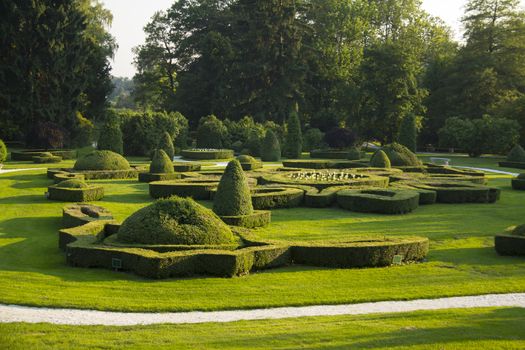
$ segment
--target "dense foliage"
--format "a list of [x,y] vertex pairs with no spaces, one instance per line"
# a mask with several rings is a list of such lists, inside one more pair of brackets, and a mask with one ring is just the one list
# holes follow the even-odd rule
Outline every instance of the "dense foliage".
[[209,115],[200,119],[199,124],[197,131],[197,147],[202,148],[221,149],[227,136],[227,129],[224,125],[223,122],[213,115]]
[[172,138],[168,132],[164,132],[161,137],[159,142],[158,149],[164,150],[165,154],[166,153],[170,160],[172,160],[175,154],[175,151]]
[[391,164],[390,160],[387,155],[383,150],[378,150],[378,151],[374,153],[370,161],[370,165],[373,167],[382,168],[391,168]]
[[281,149],[279,141],[275,134],[272,130],[268,130],[265,136],[262,147],[261,156],[262,161],[279,161],[281,158]]
[[122,132],[120,126],[116,120],[109,120],[101,128],[97,146],[98,150],[108,150],[123,155],[123,137]]
[[293,111],[290,115],[287,122],[287,131],[285,143],[284,148],[284,155],[289,158],[301,158],[303,138],[302,140],[301,124],[297,112]]
[[417,146],[417,133],[416,116],[413,114],[409,114],[403,118],[400,128],[399,133],[398,142],[406,147],[413,152],[416,152]]
[[507,157],[507,161],[512,162],[521,162],[525,163],[525,151],[521,145],[515,145],[508,154]]
[[382,150],[387,156],[392,166],[420,166],[421,162],[415,154],[406,147],[400,144],[396,143],[392,143],[387,145],[382,148]]
[[246,177],[242,168],[238,160],[235,159],[229,162],[222,176],[218,186],[217,191],[214,197],[213,210],[218,216],[236,216],[249,215],[253,213],[253,209],[250,191]]
[[5,161],[6,160],[7,160],[8,153],[7,148],[4,142],[0,138],[0,163]]
[[324,142],[332,148],[339,149],[345,149],[355,145],[357,141],[357,136],[354,131],[347,128],[333,128],[327,132],[324,136]]

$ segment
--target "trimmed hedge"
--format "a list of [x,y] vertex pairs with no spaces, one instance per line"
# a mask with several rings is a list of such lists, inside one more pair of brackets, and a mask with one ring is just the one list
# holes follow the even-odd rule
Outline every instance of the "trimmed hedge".
[[339,159],[344,160],[348,159],[349,155],[349,151],[347,150],[332,150],[328,149],[326,150],[311,150],[310,153],[310,157],[312,158],[333,159]]
[[424,189],[412,187],[408,185],[401,183],[395,182],[391,184],[389,188],[395,189],[399,189],[410,190],[418,192],[420,196],[419,197],[419,205],[426,205],[435,204],[437,201],[437,192],[433,190]]
[[174,172],[187,172],[200,171],[202,166],[198,163],[188,162],[177,162],[173,163]]
[[398,167],[409,166],[407,167],[421,166],[422,163],[415,154],[406,147],[400,144],[396,143],[392,143],[381,148],[385,153],[389,159],[393,167]]
[[293,110],[289,115],[287,122],[287,133],[285,138],[285,142],[283,150],[283,154],[288,158],[301,158],[303,140],[302,139],[301,124],[298,116],[297,111]]
[[73,179],[84,181],[86,177],[82,174],[63,172],[53,173],[53,179],[55,184],[57,184],[63,181]]
[[4,142],[0,138],[0,163],[1,163],[7,160],[8,153],[7,148]]
[[59,163],[62,161],[62,157],[58,156],[55,156],[48,152],[45,152],[48,154],[44,154],[40,156],[33,156],[32,158],[33,162],[38,164],[55,163]]
[[76,150],[70,150],[66,149],[60,150],[52,150],[37,149],[33,150],[11,151],[11,160],[22,161],[32,161],[34,156],[45,156],[45,153],[50,153],[54,156],[58,156],[65,160],[66,159],[72,159],[76,158],[77,154]]
[[85,175],[84,176],[86,180],[91,180],[114,179],[124,179],[137,178],[140,171],[135,168],[124,170],[104,170],[96,171],[98,170],[88,171],[80,171],[72,169],[70,170],[72,173]]
[[213,199],[213,211],[220,216],[238,216],[249,215],[253,213],[253,209],[249,185],[239,162],[235,159],[229,162],[221,178]]
[[525,163],[525,150],[520,146],[522,145],[516,144],[508,154],[506,160],[508,162],[512,162]]
[[525,169],[525,162],[517,162],[501,161],[503,162],[499,162],[499,166],[502,167],[512,168],[521,169]]
[[514,190],[525,190],[525,173],[521,174],[519,174],[515,179],[514,177],[511,181],[512,187]]
[[169,157],[170,161],[172,161],[175,154],[175,149],[173,143],[172,137],[171,136],[168,132],[164,132],[161,137],[161,138],[159,142],[158,149],[160,149],[164,151],[167,155]]
[[378,151],[374,153],[370,161],[370,166],[374,167],[383,168],[391,168],[391,164],[390,160],[387,155],[383,150],[378,150]]
[[110,211],[102,207],[93,205],[85,204],[72,204],[64,207],[62,217],[62,228],[70,228],[80,226],[85,224],[89,222],[100,220],[113,220],[113,217]]
[[171,160],[168,156],[165,151],[161,149],[156,149],[154,153],[149,169],[149,173],[158,174],[166,174],[173,173],[174,171],[173,165]]
[[79,181],[77,180],[67,180],[60,183],[48,187],[48,199],[53,200],[63,201],[70,202],[87,202],[99,200],[103,198],[104,194],[104,188],[101,186],[96,186],[84,184],[87,187],[64,187],[68,182],[73,181]]
[[274,132],[271,129],[266,131],[265,137],[261,149],[261,157],[262,161],[271,162],[276,162],[281,160],[281,147],[278,139]]
[[421,181],[417,182],[403,181],[401,183],[408,186],[419,189],[432,190],[437,192],[437,202],[442,203],[493,203],[500,199],[501,189],[495,188],[463,182],[444,181],[440,182],[434,181]]
[[234,150],[224,149],[188,149],[181,151],[182,157],[189,159],[204,160],[227,159],[234,158]]
[[472,176],[456,174],[444,174],[438,173],[434,174],[426,173],[399,173],[390,175],[390,182],[403,181],[452,181],[465,182],[483,185],[486,184],[487,180],[484,176]]
[[237,157],[237,159],[240,163],[241,166],[243,170],[248,171],[258,169],[263,167],[263,166],[262,162],[258,161],[253,157],[248,155],[241,155]]
[[148,183],[156,181],[165,181],[181,179],[182,175],[179,173],[140,173],[139,172],[138,177],[139,182],[143,182]]
[[337,192],[337,202],[340,207],[352,211],[370,213],[393,214],[405,214],[411,212],[419,206],[419,195],[416,191],[406,190],[378,189],[367,189],[365,190],[346,190]]
[[111,151],[105,150],[101,151],[94,151],[81,158],[77,160],[74,166],[74,170],[87,171],[96,171],[119,170],[127,170],[131,168],[128,162],[124,157],[117,153]]
[[304,190],[298,188],[282,187],[257,187],[253,190],[252,197],[252,204],[254,209],[258,210],[267,209],[288,208],[297,207],[302,204],[304,197]]
[[255,210],[251,214],[236,216],[219,216],[226,224],[234,226],[238,226],[248,228],[253,228],[267,226],[271,221],[271,211],[263,211]]
[[182,197],[191,197],[194,199],[201,200],[210,199],[210,192],[218,187],[218,179],[197,178],[186,181],[184,180],[172,181],[157,181],[149,183],[149,193],[152,198],[166,198],[175,195]]
[[123,135],[120,126],[116,120],[110,120],[103,125],[101,129],[97,144],[97,149],[103,151],[101,150],[111,151],[121,155],[123,154]]
[[125,220],[118,231],[117,236],[118,241],[123,243],[192,245],[229,244],[234,243],[234,236],[229,227],[222,222],[218,216],[208,209],[189,198],[172,197],[167,199],[161,199],[135,212]]
[[344,160],[339,161],[327,160],[286,160],[282,162],[284,167],[292,168],[305,169],[343,169],[358,168],[369,167],[366,163],[356,161]]
[[519,225],[507,228],[504,233],[495,236],[495,248],[498,254],[502,255],[519,256],[525,256],[525,225]]

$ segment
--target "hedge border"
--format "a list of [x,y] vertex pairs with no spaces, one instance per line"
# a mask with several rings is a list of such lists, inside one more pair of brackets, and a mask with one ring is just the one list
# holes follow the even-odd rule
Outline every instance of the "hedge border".
[[440,182],[434,181],[417,181],[409,182],[401,181],[401,184],[418,189],[432,190],[437,192],[437,202],[440,203],[454,204],[461,203],[493,203],[500,199],[501,190],[497,188],[485,186],[464,182],[444,181]]
[[233,226],[238,226],[248,228],[254,228],[267,226],[271,221],[271,211],[261,210],[255,210],[252,214],[248,215],[236,216],[219,216],[226,224]]
[[234,158],[234,151],[229,149],[225,149],[209,150],[206,151],[202,150],[196,150],[189,149],[181,151],[181,156],[187,159],[206,160],[225,159],[229,159]]
[[175,173],[176,172],[187,172],[200,171],[202,167],[202,165],[198,163],[193,163],[187,162],[189,163],[181,162],[174,162],[173,164]]
[[93,186],[91,185],[85,188],[65,188],[57,187],[57,185],[52,185],[48,187],[48,199],[53,200],[59,201],[74,202],[87,202],[101,200],[104,196],[104,188],[101,186]]
[[495,248],[496,252],[500,255],[509,256],[525,256],[525,236],[512,235],[508,234],[500,234],[495,236]]
[[59,231],[59,239],[65,249],[66,261],[69,265],[81,267],[94,267],[114,269],[113,262],[119,262],[120,270],[129,271],[148,278],[165,278],[177,276],[208,275],[229,277],[246,274],[253,271],[288,265],[292,263],[342,268],[387,266],[392,264],[395,255],[401,255],[402,261],[421,261],[428,252],[428,239],[420,237],[390,238],[381,240],[365,240],[349,242],[332,241],[334,242],[299,243],[259,241],[243,231],[236,231],[247,246],[233,251],[225,250],[202,249],[166,252],[162,253],[150,250],[136,248],[107,246],[103,242],[115,231],[113,223],[101,220],[88,223],[84,225]]
[[[305,190],[299,188],[285,187],[261,186],[255,188],[252,194],[252,204],[254,208],[258,210],[267,209],[289,208],[298,207],[303,203]],[[263,191],[265,192],[258,192]]]
[[205,200],[210,199],[212,190],[218,186],[218,181],[208,179],[201,182],[186,182],[169,180],[171,181],[155,181],[149,183],[149,193],[151,197],[156,199],[169,197],[175,195],[182,197],[191,197],[197,200]]
[[348,159],[348,156],[349,150],[332,150],[328,149],[324,150],[319,149],[315,150],[311,150],[310,152],[310,156],[311,158],[332,159]]
[[58,156],[33,156],[32,159],[34,163],[39,164],[55,163],[59,163],[62,161],[62,157]]
[[502,167],[512,168],[521,169],[525,169],[525,162],[519,162],[501,161],[503,162],[499,162],[499,166]]
[[55,184],[56,184],[62,181],[73,179],[75,179],[84,181],[85,180],[85,176],[82,174],[71,173],[65,172],[60,172],[53,174],[53,179]]
[[419,205],[419,193],[411,190],[373,189],[366,189],[362,190],[345,190],[337,192],[337,202],[340,207],[344,209],[357,212],[387,214],[406,214],[416,209]]
[[250,163],[244,162],[245,163],[240,163],[241,166],[244,171],[249,171],[263,168],[263,163],[258,161],[254,163]]
[[138,174],[138,181],[147,183],[155,181],[165,181],[170,180],[181,179],[182,175],[179,173],[142,173],[142,172]]
[[525,191],[525,179],[513,178],[511,181],[512,188],[515,190],[518,190]]
[[58,156],[65,160],[66,159],[73,159],[77,157],[77,152],[74,150],[62,149],[64,150],[52,150],[37,149],[33,150],[11,151],[11,160],[18,161],[32,161],[34,156],[42,156],[42,153],[46,153],[46,152],[50,153],[54,156]]
[[86,180],[91,180],[114,179],[130,179],[137,178],[139,173],[139,168],[135,167],[130,168],[132,169],[118,170],[81,170],[67,169],[64,171],[79,174],[83,174]]
[[431,181],[450,181],[471,182],[471,183],[483,185],[487,183],[487,179],[483,176],[475,176],[456,174],[432,173],[412,173],[408,173],[392,174],[390,177],[391,182],[400,181],[418,181],[422,180]]
[[312,160],[283,160],[282,163],[284,167],[292,168],[297,169],[341,169],[362,168],[370,166],[367,163],[358,161],[348,160],[342,160],[338,161],[330,160],[314,159]]
[[101,220],[108,221],[114,220],[113,219],[112,213],[108,210],[102,207],[94,205],[88,204],[78,204],[78,203],[63,207],[62,220],[62,228],[70,228],[80,226],[85,224],[89,222]]

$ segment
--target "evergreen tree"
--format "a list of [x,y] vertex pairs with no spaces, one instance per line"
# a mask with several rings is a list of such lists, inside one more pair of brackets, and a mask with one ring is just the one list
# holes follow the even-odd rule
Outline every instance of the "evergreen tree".
[[293,111],[289,116],[287,126],[287,133],[285,143],[285,156],[289,158],[300,158],[302,150],[302,139],[301,126],[297,111]]
[[280,161],[281,157],[281,150],[279,142],[275,134],[272,130],[268,130],[265,136],[262,147],[261,156],[262,161],[269,161],[271,162]]
[[398,141],[401,145],[403,145],[413,152],[416,152],[417,146],[417,131],[416,118],[414,114],[411,113],[406,116],[403,119],[400,126]]
[[227,135],[227,130],[223,123],[214,115],[209,115],[211,116],[204,117],[200,119],[198,128],[197,133],[197,148],[206,148],[221,149],[223,146],[223,141]]

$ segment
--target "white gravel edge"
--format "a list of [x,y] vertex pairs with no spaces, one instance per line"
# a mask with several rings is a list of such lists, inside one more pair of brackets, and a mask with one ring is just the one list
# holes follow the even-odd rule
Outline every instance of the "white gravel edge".
[[2,174],[14,172],[25,171],[33,170],[37,170],[48,169],[46,168],[24,168],[20,169],[0,169],[0,174]]
[[26,322],[31,323],[47,323],[65,325],[90,325],[123,326],[159,324],[180,324],[218,322],[231,322],[245,320],[256,320],[322,316],[353,315],[388,313],[399,313],[423,310],[433,310],[463,308],[503,307],[516,307],[525,308],[525,293],[513,293],[511,294],[498,294],[430,299],[423,299],[407,301],[389,301],[341,305],[325,305],[298,307],[286,307],[262,309],[202,312],[158,313],[144,313],[112,312],[89,310],[43,308],[0,304],[0,323]]

